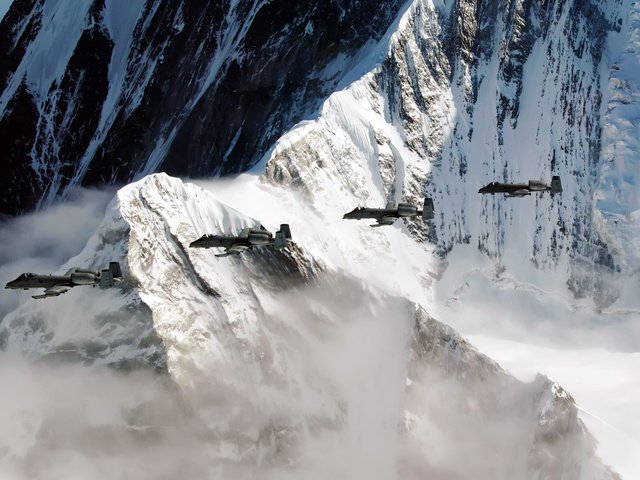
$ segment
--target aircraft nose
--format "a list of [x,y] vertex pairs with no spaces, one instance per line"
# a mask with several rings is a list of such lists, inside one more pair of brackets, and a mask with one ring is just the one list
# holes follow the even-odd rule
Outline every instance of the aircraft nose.
[[198,238],[190,243],[190,247],[198,247],[202,245],[203,243],[203,238]]
[[354,219],[358,218],[359,214],[359,212],[358,208],[344,214],[343,217],[343,219]]

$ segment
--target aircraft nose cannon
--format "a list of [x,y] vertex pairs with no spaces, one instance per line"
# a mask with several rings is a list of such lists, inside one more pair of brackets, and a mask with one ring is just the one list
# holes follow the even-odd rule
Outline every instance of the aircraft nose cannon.
[[362,218],[363,208],[358,207],[353,210],[343,215],[343,219],[360,219]]

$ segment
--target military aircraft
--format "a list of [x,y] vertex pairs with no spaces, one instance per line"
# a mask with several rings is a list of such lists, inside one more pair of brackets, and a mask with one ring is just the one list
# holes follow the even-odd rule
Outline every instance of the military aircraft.
[[5,289],[22,289],[27,290],[33,288],[45,288],[44,293],[40,295],[35,295],[31,297],[37,299],[58,296],[66,292],[73,287],[80,285],[89,285],[94,286],[98,285],[102,288],[106,288],[113,287],[122,280],[122,273],[118,262],[110,262],[108,269],[104,269],[100,271],[96,271],[74,267],[70,269],[63,275],[45,275],[30,273],[24,273],[14,280],[6,284]]
[[531,194],[531,193],[548,191],[552,194],[554,194],[562,192],[562,188],[561,181],[559,176],[553,176],[550,185],[546,185],[543,181],[531,180],[527,183],[520,184],[516,184],[493,182],[479,189],[478,193],[485,194],[505,193],[505,197],[509,198],[516,197],[523,197]]
[[370,226],[377,227],[393,224],[398,218],[416,217],[420,217],[425,221],[434,218],[434,205],[432,199],[428,197],[424,200],[423,210],[421,210],[417,207],[408,203],[403,203],[395,204],[390,202],[384,209],[376,208],[358,207],[344,215],[342,219],[354,219],[358,220],[365,219],[374,219],[378,222]]
[[288,224],[281,224],[279,229],[275,234],[275,236],[261,225],[259,228],[245,228],[236,236],[215,235],[209,234],[205,235],[198,239],[191,242],[190,247],[207,248],[216,247],[225,248],[224,253],[215,254],[219,257],[233,255],[237,255],[249,249],[259,246],[271,246],[277,249],[283,249],[288,245],[292,238],[290,229]]

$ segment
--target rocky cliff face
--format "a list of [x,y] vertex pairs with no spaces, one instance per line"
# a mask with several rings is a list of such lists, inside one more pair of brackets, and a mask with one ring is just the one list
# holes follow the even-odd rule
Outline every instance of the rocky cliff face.
[[[298,144],[277,150],[271,173],[287,184],[305,183],[308,190],[313,190],[313,178],[300,170],[329,169],[328,177],[341,178],[343,188],[362,202],[376,203],[407,198],[417,202],[424,194],[434,197],[437,211],[435,229],[413,233],[436,244],[444,255],[457,243],[471,243],[495,259],[500,268],[514,269],[524,261],[541,269],[561,271],[576,296],[592,295],[601,306],[611,303],[618,294],[607,280],[621,269],[618,249],[604,230],[594,200],[603,196],[598,186],[607,163],[602,157],[603,96],[608,98],[607,79],[619,69],[613,62],[623,50],[614,43],[626,33],[630,5],[621,3],[575,2],[478,2],[457,2],[454,7],[426,1],[412,4],[389,43],[379,45],[387,54],[376,68],[325,102],[319,121],[301,127],[290,135]],[[506,200],[501,196],[478,196],[477,189],[491,181],[549,180],[553,174],[563,178],[563,195]],[[319,158],[317,166],[299,157]],[[633,211],[635,206],[626,204],[623,211]]]
[[[75,185],[129,180],[159,169],[192,176],[254,170],[235,179],[194,185],[163,175],[151,175],[120,190],[100,229],[80,254],[63,267],[123,262],[129,281],[122,292],[96,291],[85,297],[79,288],[47,303],[26,302],[0,323],[0,347],[10,355],[81,360],[91,373],[102,365],[126,367],[151,366],[169,380],[171,393],[142,401],[127,400],[108,427],[89,418],[86,431],[68,440],[71,450],[85,452],[84,438],[111,438],[117,460],[128,445],[161,447],[163,471],[182,475],[183,453],[193,477],[209,478],[212,472],[237,478],[536,478],[609,479],[617,477],[594,456],[595,443],[581,423],[572,397],[545,376],[528,385],[517,381],[430,314],[432,287],[443,267],[442,259],[460,242],[475,246],[494,260],[497,278],[506,269],[516,278],[523,264],[565,281],[577,296],[593,295],[600,306],[612,302],[619,293],[605,282],[608,273],[634,273],[637,249],[619,247],[637,226],[633,176],[611,167],[612,153],[631,143],[635,115],[625,107],[634,98],[635,12],[629,1],[417,1],[377,8],[373,19],[360,14],[373,8],[359,1],[345,7],[298,4],[290,11],[273,2],[234,2],[198,10],[188,2],[85,2],[46,2],[13,2],[0,24],[0,40],[8,45],[0,108],[0,132],[9,150],[4,212],[14,213],[46,204]],[[271,228],[289,221],[296,245],[284,252],[258,251],[236,258],[216,258],[211,251],[190,249],[187,244],[204,233],[231,233],[260,222]],[[420,201],[426,194],[434,198],[437,218],[430,224],[409,221],[381,230],[340,218],[357,204],[383,205],[388,201]],[[509,200],[477,196],[477,188],[492,180],[546,179],[562,176],[563,195]],[[7,455],[9,471],[23,473],[57,461],[40,447],[57,424],[44,415],[43,423],[19,425],[27,446],[17,455]],[[162,423],[178,410],[182,428]],[[137,472],[128,462],[115,462],[127,476]],[[176,405],[166,406],[163,398],[177,396]],[[632,154],[623,163],[634,173]]]
[[3,148],[2,213],[14,214],[46,205],[78,184],[93,185],[128,182],[134,177],[160,169],[178,175],[206,176],[243,171],[253,164],[281,134],[305,116],[312,114],[370,42],[380,38],[395,19],[403,2],[390,0],[383,5],[359,0],[342,6],[334,2],[324,3],[247,1],[206,3],[135,0],[131,2],[94,0],[69,3],[52,0],[14,1],[0,22],[0,129]]
[[[301,119],[317,117],[321,104],[331,93],[357,79],[371,101],[372,117],[363,119],[377,146],[353,144],[384,182],[378,186],[382,198],[433,196],[440,209],[435,228],[424,233],[445,254],[457,243],[472,243],[508,268],[510,249],[542,269],[567,268],[569,285],[577,296],[592,295],[604,306],[618,295],[603,279],[626,267],[612,234],[604,231],[595,199],[607,194],[599,190],[608,165],[601,147],[609,144],[605,106],[616,97],[616,74],[627,35],[632,40],[633,11],[631,1],[445,1],[418,0],[407,5],[391,0],[383,5],[353,2],[346,6],[297,3],[294,8],[275,2],[238,2],[197,7],[186,2],[145,2],[87,1],[73,7],[54,1],[13,2],[0,23],[0,39],[5,60],[0,71],[0,130],[6,147],[3,212],[13,214],[46,205],[75,186],[125,182],[156,170],[194,177],[246,171],[274,146],[274,141]],[[504,202],[502,198],[477,198],[477,187],[492,180],[548,179],[557,174],[564,180],[564,195]],[[346,117],[336,128],[348,129],[352,119]],[[320,108],[326,117],[333,100]],[[394,130],[382,135],[378,124]]]

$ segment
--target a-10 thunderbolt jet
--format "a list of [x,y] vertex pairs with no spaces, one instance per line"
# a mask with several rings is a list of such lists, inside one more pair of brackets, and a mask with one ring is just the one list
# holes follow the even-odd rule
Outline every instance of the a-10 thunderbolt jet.
[[374,219],[378,222],[370,226],[377,227],[388,225],[392,225],[397,219],[402,218],[420,217],[425,221],[434,218],[434,205],[432,199],[428,197],[425,198],[423,208],[421,209],[414,205],[407,203],[394,204],[389,202],[385,208],[378,208],[358,207],[344,215],[342,219],[354,219],[358,220],[365,219]]
[[519,184],[493,182],[480,189],[477,193],[486,194],[505,193],[505,197],[509,198],[516,197],[523,197],[536,192],[545,192],[547,191],[553,194],[562,192],[562,188],[561,181],[559,176],[553,176],[550,186],[541,181],[535,180],[531,180],[527,183]]
[[236,236],[214,235],[208,234],[190,243],[190,247],[207,248],[216,247],[225,248],[224,253],[215,254],[219,257],[233,255],[237,255],[245,251],[255,247],[266,246],[271,246],[276,249],[283,249],[290,243],[292,238],[290,229],[288,224],[281,224],[279,229],[275,234],[275,236],[261,225],[260,228],[245,228]]
[[66,292],[73,287],[83,285],[99,286],[102,288],[108,288],[113,287],[122,280],[122,273],[118,262],[110,262],[108,269],[104,269],[100,271],[96,271],[74,267],[69,270],[63,275],[49,275],[29,273],[24,273],[14,280],[6,284],[5,289],[22,289],[27,290],[33,288],[45,288],[44,293],[40,295],[35,295],[31,297],[37,299],[58,296]]

